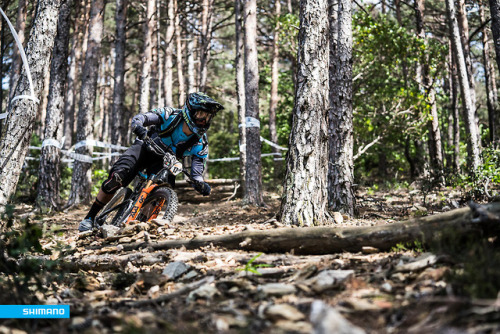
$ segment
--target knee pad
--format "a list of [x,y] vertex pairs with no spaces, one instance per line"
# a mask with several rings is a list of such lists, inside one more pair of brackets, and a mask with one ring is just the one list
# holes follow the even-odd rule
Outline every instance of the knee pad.
[[111,174],[108,178],[108,179],[104,181],[101,187],[104,193],[109,194],[114,194],[123,184],[123,177],[120,172],[121,171],[115,171],[111,173]]

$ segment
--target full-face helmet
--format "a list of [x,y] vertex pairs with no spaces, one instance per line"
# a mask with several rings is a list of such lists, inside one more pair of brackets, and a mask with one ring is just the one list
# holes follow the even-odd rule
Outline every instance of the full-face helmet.
[[191,131],[195,133],[199,136],[203,135],[207,131],[210,126],[211,121],[217,112],[224,109],[222,105],[204,93],[197,92],[189,94],[184,105],[182,112],[184,119]]

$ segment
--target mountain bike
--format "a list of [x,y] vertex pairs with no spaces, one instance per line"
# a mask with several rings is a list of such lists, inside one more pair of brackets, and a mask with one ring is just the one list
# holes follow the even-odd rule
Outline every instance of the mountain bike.
[[148,137],[143,140],[150,150],[155,154],[163,158],[163,167],[158,173],[149,175],[139,172],[137,176],[138,181],[133,190],[127,187],[120,188],[102,210],[100,214],[96,217],[95,222],[98,226],[108,224],[120,227],[134,220],[142,222],[149,222],[158,217],[163,211],[163,217],[168,223],[172,221],[177,211],[178,205],[178,200],[177,195],[168,181],[169,174],[176,176],[182,172],[187,176],[189,182],[195,184],[199,182],[191,177],[190,173],[185,169],[172,153],[164,151],[161,147]]

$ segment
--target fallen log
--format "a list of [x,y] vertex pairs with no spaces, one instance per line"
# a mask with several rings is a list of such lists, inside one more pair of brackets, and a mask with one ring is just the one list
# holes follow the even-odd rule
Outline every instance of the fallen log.
[[[208,179],[204,181],[206,182],[211,186],[234,185],[236,183],[240,183],[240,179]],[[190,183],[189,183],[185,180],[179,180],[181,181],[176,181],[175,186],[180,188],[185,187],[192,187]]]
[[441,232],[454,231],[458,235],[480,230],[489,235],[497,233],[500,229],[500,203],[493,203],[482,206],[472,203],[470,207],[459,209],[436,215],[412,219],[408,221],[371,227],[363,227],[343,228],[326,226],[318,227],[292,228],[291,227],[260,231],[253,230],[227,235],[197,237],[190,240],[171,240],[154,243],[147,243],[141,242],[122,245],[125,252],[145,247],[149,247],[155,250],[163,250],[184,247],[188,249],[195,249],[211,245],[231,249],[272,253],[280,253],[291,252],[295,254],[329,254],[347,251],[352,252],[359,252],[364,247],[373,247],[381,251],[386,251],[400,243],[412,242],[416,240],[427,242],[440,238]]

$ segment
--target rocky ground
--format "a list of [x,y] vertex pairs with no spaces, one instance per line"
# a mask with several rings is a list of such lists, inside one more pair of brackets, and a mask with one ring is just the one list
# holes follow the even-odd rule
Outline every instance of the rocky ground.
[[[366,247],[363,252],[322,255],[267,254],[223,249],[211,246],[200,249],[188,250],[184,248],[156,251],[146,244],[171,239],[190,239],[204,235],[231,234],[249,229],[264,230],[283,227],[275,218],[279,203],[278,195],[266,194],[267,208],[256,208],[245,205],[238,199],[227,200],[227,194],[216,194],[207,199],[188,192],[180,195],[181,204],[175,220],[167,225],[161,220],[153,224],[132,224],[113,236],[92,235],[82,236],[77,235],[77,224],[88,208],[84,207],[39,219],[33,216],[31,220],[43,228],[42,246],[53,251],[44,257],[61,261],[51,274],[63,273],[62,278],[54,279],[45,293],[38,291],[37,296],[41,302],[71,304],[71,318],[66,320],[25,321],[7,320],[0,321],[0,334],[11,330],[52,333],[78,332],[99,333],[195,333],[422,333],[426,332],[453,333],[500,333],[500,299],[493,295],[486,299],[465,298],[448,279],[462,265],[446,254],[435,254],[419,245],[399,245],[390,252],[381,252]],[[411,217],[434,214],[463,206],[460,193],[448,191],[425,194],[404,189],[396,191],[357,191],[359,218],[350,220],[338,215],[334,224],[339,227],[368,226],[394,223]],[[27,205],[17,205],[17,218],[33,215],[32,208]],[[145,246],[130,251],[124,246],[141,241]]]

